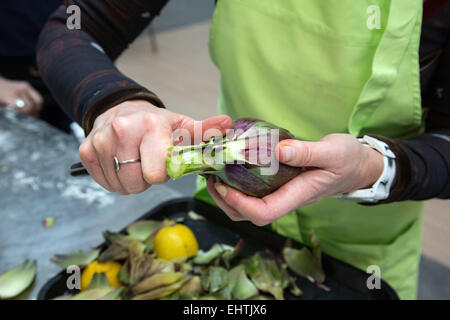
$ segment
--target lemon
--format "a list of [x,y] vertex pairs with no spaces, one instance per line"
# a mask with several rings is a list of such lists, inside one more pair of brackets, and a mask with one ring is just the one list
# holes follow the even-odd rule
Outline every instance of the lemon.
[[180,224],[176,224],[172,226],[163,227],[157,234],[154,241],[154,250],[158,257],[159,258],[169,260],[180,257],[186,257],[188,258],[196,255],[198,251],[198,243],[194,234],[187,226]]
[[96,260],[85,267],[82,273],[81,278],[81,290],[87,290],[89,287],[93,277],[97,273],[104,273],[106,276],[110,285],[115,288],[118,288],[122,286],[118,278],[118,274],[121,268],[121,264],[113,261],[108,262],[104,263],[101,263]]

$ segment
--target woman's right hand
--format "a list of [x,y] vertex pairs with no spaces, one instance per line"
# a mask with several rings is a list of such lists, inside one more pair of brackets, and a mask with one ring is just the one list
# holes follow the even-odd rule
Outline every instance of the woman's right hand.
[[[91,132],[79,148],[80,157],[84,166],[95,181],[109,191],[118,193],[123,195],[141,193],[154,184],[162,184],[169,179],[165,166],[168,150],[174,143],[172,134],[177,130],[184,129],[194,138],[194,119],[159,108],[146,101],[140,100],[132,100],[120,104],[108,110],[96,119]],[[202,138],[206,130],[213,129],[219,130],[223,136],[232,126],[232,119],[227,116],[216,116],[201,122]],[[113,160],[115,156],[121,161],[141,158],[141,162],[131,163],[121,166],[120,170],[116,172]]]

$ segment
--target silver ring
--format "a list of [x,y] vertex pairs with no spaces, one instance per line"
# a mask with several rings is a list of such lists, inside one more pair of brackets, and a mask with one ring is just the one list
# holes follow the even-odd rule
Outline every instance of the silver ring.
[[16,99],[15,102],[15,106],[20,109],[24,108],[25,106],[25,101],[22,99]]
[[114,155],[113,162],[114,160],[114,165],[116,172],[119,172],[120,169],[120,165],[124,164],[140,162],[141,161],[138,157],[138,159],[127,160],[123,161],[119,161],[117,157],[115,156]]

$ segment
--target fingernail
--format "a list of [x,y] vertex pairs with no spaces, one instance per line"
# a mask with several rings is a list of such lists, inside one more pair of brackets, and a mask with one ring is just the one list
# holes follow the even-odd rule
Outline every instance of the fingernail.
[[227,194],[227,189],[224,185],[220,183],[216,183],[215,186],[216,191],[217,191],[222,198],[225,198]]
[[281,149],[281,160],[284,162],[288,162],[292,160],[294,156],[294,151],[293,147],[289,146],[283,146]]

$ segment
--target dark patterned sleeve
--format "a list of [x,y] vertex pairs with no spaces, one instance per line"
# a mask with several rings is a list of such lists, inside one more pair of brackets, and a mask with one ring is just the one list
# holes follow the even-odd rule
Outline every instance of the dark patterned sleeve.
[[[153,93],[118,71],[113,62],[158,14],[168,0],[66,0],[62,6],[53,14],[42,31],[38,45],[37,61],[43,79],[48,86],[57,101],[64,109],[66,113],[83,126],[87,135],[90,131],[95,118],[106,110],[124,101],[132,99],[144,99],[159,107],[165,107],[160,99]],[[69,30],[65,24],[68,17],[67,6],[76,5],[81,9],[81,30]]]
[[422,104],[425,111],[426,131],[423,135],[410,139],[389,139],[385,137],[375,137],[386,142],[396,155],[396,163],[397,173],[388,199],[378,204],[397,201],[416,200],[425,200],[433,198],[439,198],[446,199],[450,198],[450,35],[450,4],[446,4],[445,8],[424,24],[422,32],[421,53],[421,70]]

